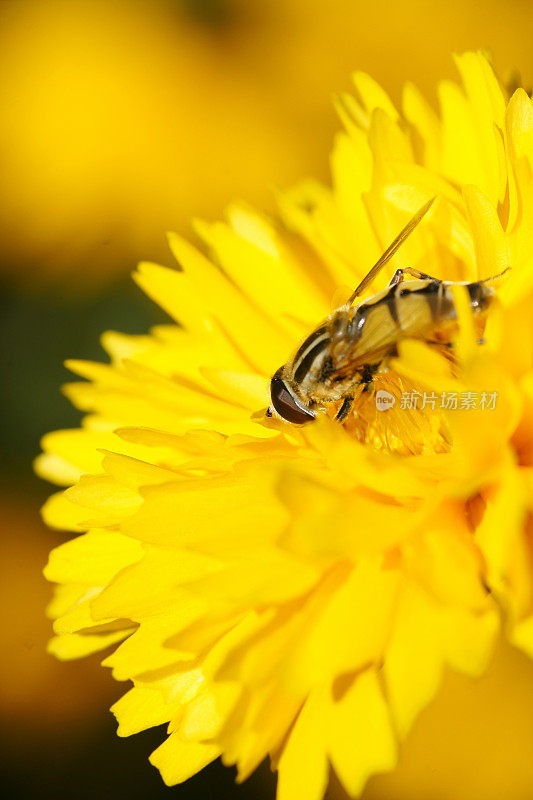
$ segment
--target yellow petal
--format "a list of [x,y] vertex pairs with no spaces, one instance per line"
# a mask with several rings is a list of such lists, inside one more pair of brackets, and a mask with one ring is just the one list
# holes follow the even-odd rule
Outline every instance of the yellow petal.
[[118,700],[110,709],[115,716],[119,725],[116,733],[122,737],[129,736],[151,727],[166,723],[180,710],[180,702],[165,703],[162,693],[159,689],[135,686]]
[[[148,550],[136,539],[128,539],[132,543],[136,543],[144,557],[128,568],[121,571],[112,582],[108,582],[103,591],[93,603],[93,612],[96,619],[110,617],[142,617],[163,612],[179,598],[183,598],[182,585],[194,581],[222,567],[216,561],[196,553],[167,548],[153,547]],[[158,576],[157,581],[152,580],[154,575]]]
[[43,506],[41,512],[44,522],[51,527],[73,531],[79,533],[84,527],[88,516],[87,509],[80,506],[76,503],[69,500],[63,492],[59,492],[50,496]]
[[69,541],[52,550],[44,574],[48,580],[63,583],[85,584],[92,586],[105,586],[119,571],[143,557],[145,551],[139,542],[116,532],[92,530],[90,532]]
[[328,778],[328,766],[326,754],[326,738],[325,724],[327,712],[327,702],[323,692],[317,691],[307,699],[292,729],[279,761],[278,774],[277,800],[322,800]]
[[498,275],[510,265],[510,258],[504,233],[496,210],[477,187],[469,185],[462,189],[475,244],[478,273],[478,279],[485,279]]
[[181,738],[187,741],[202,741],[216,738],[224,722],[230,714],[239,698],[241,687],[236,683],[223,683],[219,682],[209,688],[200,692],[186,707],[177,729]]
[[363,72],[358,71],[353,74],[353,80],[356,90],[364,108],[369,113],[378,108],[386,112],[393,121],[398,120],[398,114],[395,108],[387,94],[379,84],[369,75]]
[[269,382],[266,377],[250,373],[237,373],[226,370],[212,369],[206,367],[202,369],[202,373],[225,398],[232,402],[254,411],[269,405],[270,400],[269,389]]
[[387,705],[382,693],[376,674],[372,670],[367,670],[356,678],[351,686],[336,702],[332,702],[328,724],[328,747],[333,767],[344,788],[352,798],[360,795],[370,775],[394,768],[397,758],[397,745]]
[[102,663],[113,669],[113,677],[117,680],[126,680],[135,678],[146,672],[160,669],[183,661],[192,660],[192,654],[182,652],[165,646],[166,640],[181,627],[185,627],[197,618],[203,610],[201,601],[187,603],[183,601],[170,605],[167,609],[168,613],[144,619],[141,624],[125,642]]
[[163,779],[167,786],[172,786],[183,782],[200,771],[220,755],[220,749],[217,745],[200,743],[183,740],[174,732],[166,739],[164,743],[151,754],[150,761],[161,773]]
[[412,583],[406,585],[398,605],[394,629],[385,657],[384,672],[387,693],[396,728],[401,738],[405,737],[419,713],[435,695],[439,687],[446,663],[467,674],[478,674],[486,668],[498,627],[498,620],[495,612],[489,612],[482,616],[457,608],[442,606],[431,599],[423,590]]
[[[253,366],[267,373],[273,372],[282,361],[291,344],[274,323],[261,316],[258,312],[230,282],[219,269],[212,264],[181,238],[173,234],[169,238],[171,249],[187,275],[191,277],[202,294],[206,307],[213,316],[238,344]],[[248,338],[242,339],[242,330],[248,331]]]
[[107,476],[83,476],[75,486],[65,490],[65,496],[71,502],[78,504],[84,508],[86,518],[93,520],[101,520],[102,524],[109,525],[115,524],[125,517],[130,515],[143,503],[140,495],[135,491]]
[[[264,467],[257,473],[252,466],[233,476],[184,481],[161,487],[149,487],[143,491],[145,499],[137,514],[123,523],[123,531],[146,542],[183,547],[190,547],[215,555],[221,552],[229,552],[246,544],[274,541],[279,534],[286,519],[286,513],[274,492],[268,472]],[[202,502],[206,492],[209,492],[209,504]],[[262,510],[258,516],[257,508]]]
[[118,631],[102,634],[80,634],[76,633],[66,634],[52,638],[48,644],[47,651],[59,659],[65,661],[77,659],[93,654],[121,641],[126,636],[130,634],[131,630]]
[[531,584],[529,548],[524,530],[529,498],[527,485],[519,471],[515,469],[510,469],[505,472],[501,481],[491,492],[487,492],[485,512],[475,534],[475,539],[486,561],[486,578],[489,585],[506,607],[512,622],[528,608],[531,601]]
[[[320,318],[325,312],[324,297],[320,295],[317,285],[306,272],[303,264],[292,257],[290,251],[283,246],[283,241],[265,221],[241,205],[232,205],[227,212],[232,227],[222,224],[207,225],[198,223],[196,227],[203,239],[209,244],[223,268],[235,283],[252,302],[259,304],[267,315],[280,323],[287,313],[300,313],[306,318]],[[257,289],[258,284],[262,287],[258,294]]]
[[[393,622],[399,577],[392,570],[386,571],[381,569],[378,561],[362,560],[346,576],[331,580],[324,585],[307,604],[303,614],[303,623],[298,634],[298,641],[284,671],[283,679],[290,692],[297,695],[338,676],[358,669],[370,662],[378,662],[382,657]],[[353,635],[346,636],[346,631],[352,631]]]
[[[477,156],[482,167],[487,188],[487,196],[494,205],[504,198],[506,181],[505,170],[505,158],[503,154],[503,140],[500,132],[504,126],[505,104],[503,93],[491,66],[483,53],[468,52],[454,57],[462,77],[468,102],[468,108],[473,124],[473,130],[477,143]],[[483,183],[479,184],[483,191]]]
[[417,130],[423,141],[424,147],[420,157],[426,167],[433,171],[438,171],[441,153],[441,137],[440,124],[436,113],[420,92],[413,84],[408,82],[404,88],[402,100],[403,111],[406,118]]

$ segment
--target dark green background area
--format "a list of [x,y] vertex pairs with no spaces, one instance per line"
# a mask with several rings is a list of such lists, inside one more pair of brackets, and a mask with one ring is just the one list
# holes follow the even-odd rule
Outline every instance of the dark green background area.
[[31,462],[39,451],[39,440],[47,431],[78,426],[81,415],[61,393],[61,384],[78,379],[63,366],[65,360],[71,358],[103,361],[108,359],[99,342],[101,334],[108,329],[131,334],[144,334],[155,324],[169,321],[168,317],[129,279],[100,294],[85,297],[73,295],[62,296],[59,289],[27,293],[10,286],[2,286],[0,301],[0,449],[2,453],[2,469],[7,471],[11,479],[27,480]]

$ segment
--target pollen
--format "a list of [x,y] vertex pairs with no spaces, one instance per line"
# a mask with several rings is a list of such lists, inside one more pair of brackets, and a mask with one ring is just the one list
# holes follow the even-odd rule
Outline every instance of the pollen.
[[362,387],[357,391],[354,402],[354,410],[344,424],[345,429],[359,441],[372,448],[400,455],[420,455],[424,453],[439,453],[448,452],[450,445],[449,438],[450,434],[446,420],[446,415],[441,408],[442,396],[437,397],[436,393],[422,389],[421,385],[414,383],[391,371],[375,375],[369,390]]

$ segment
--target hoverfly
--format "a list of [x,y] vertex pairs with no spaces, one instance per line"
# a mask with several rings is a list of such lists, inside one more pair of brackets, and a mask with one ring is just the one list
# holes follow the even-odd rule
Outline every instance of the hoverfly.
[[[406,338],[418,338],[447,347],[451,346],[450,338],[441,329],[458,318],[451,288],[455,284],[466,286],[473,314],[481,314],[486,311],[494,295],[494,289],[486,285],[492,278],[474,282],[445,282],[411,268],[397,269],[386,289],[354,306],[353,302],[388,262],[430,209],[435,197],[418,211],[390,245],[354,291],[347,302],[336,310],[303,341],[293,358],[275,372],[270,384],[271,404],[266,414],[271,416],[274,409],[286,422],[303,424],[316,418],[318,410],[326,404],[342,402],[335,419],[340,422],[346,418],[352,407],[356,390],[368,391],[377,372],[387,370],[387,360],[396,355],[398,342]],[[405,280],[406,274],[416,280]]]

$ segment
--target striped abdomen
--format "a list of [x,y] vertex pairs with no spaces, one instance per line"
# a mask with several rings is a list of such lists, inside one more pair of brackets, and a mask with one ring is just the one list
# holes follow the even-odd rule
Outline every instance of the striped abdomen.
[[[300,394],[318,402],[342,398],[350,384],[360,382],[359,376],[365,365],[378,365],[388,356],[393,354],[399,341],[406,338],[431,338],[438,330],[441,335],[447,323],[453,323],[457,318],[452,287],[453,283],[426,279],[401,282],[391,286],[355,307],[338,309],[303,342],[292,360],[284,369],[284,376]],[[494,292],[485,282],[463,283],[469,294],[471,307],[476,314],[488,307]]]
[[[352,317],[346,331],[346,338],[352,343],[353,355],[358,362],[360,358],[367,363],[375,363],[402,339],[410,337],[417,338],[426,338],[444,325],[457,319],[453,293],[451,287],[458,284],[447,282],[424,280],[403,281],[388,288],[352,310]],[[469,294],[471,307],[476,314],[486,309],[493,294],[493,289],[481,282],[459,284],[465,286]]]

